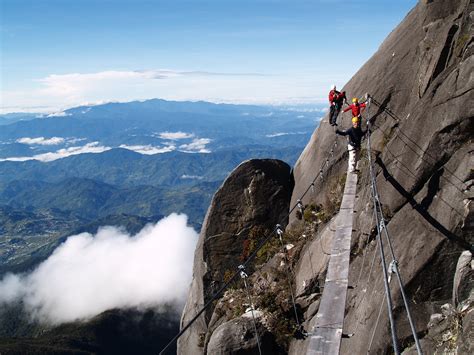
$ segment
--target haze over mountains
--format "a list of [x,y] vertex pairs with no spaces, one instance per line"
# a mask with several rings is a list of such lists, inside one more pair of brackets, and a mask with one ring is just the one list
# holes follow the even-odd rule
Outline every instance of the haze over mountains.
[[187,213],[191,225],[199,229],[211,197],[226,176],[243,160],[261,157],[282,159],[290,164],[294,163],[324,111],[323,107],[283,108],[243,105],[216,104],[205,102],[175,102],[155,99],[143,102],[115,103],[78,107],[54,114],[8,114],[0,116],[0,192],[1,246],[2,272],[27,269],[46,256],[69,235],[85,231],[95,233],[100,226],[111,224],[125,227],[130,233],[136,233],[147,223],[156,221],[173,212]]
[[205,102],[171,102],[157,99],[143,102],[113,103],[96,106],[87,106],[70,109],[62,112],[33,119],[29,116],[12,124],[2,127],[0,134],[0,157],[5,160],[16,161],[35,159],[41,161],[50,161],[76,154],[91,152],[97,153],[115,148],[122,148],[149,155],[174,151],[190,153],[206,153],[219,151],[240,145],[287,146],[294,145],[283,137],[292,136],[306,138],[315,122],[314,112],[297,112],[290,110],[244,105],[213,104]]

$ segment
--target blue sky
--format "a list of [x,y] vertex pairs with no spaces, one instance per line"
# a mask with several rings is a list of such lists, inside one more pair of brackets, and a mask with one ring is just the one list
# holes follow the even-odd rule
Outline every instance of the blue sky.
[[1,0],[0,34],[1,38],[1,111],[54,111],[81,104],[108,101],[126,101],[156,97],[180,100],[206,100],[218,102],[279,103],[299,104],[324,101],[330,84],[343,85],[376,50],[383,40],[417,2],[413,0],[358,0],[350,1],[316,0],[192,0],[147,1],[141,0]]

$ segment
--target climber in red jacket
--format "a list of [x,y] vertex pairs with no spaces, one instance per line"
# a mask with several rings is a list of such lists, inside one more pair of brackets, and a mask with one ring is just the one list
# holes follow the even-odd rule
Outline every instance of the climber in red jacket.
[[357,98],[353,98],[352,100],[352,104],[347,107],[347,108],[343,110],[343,113],[348,111],[351,110],[352,110],[352,116],[358,118],[359,124],[360,124],[362,117],[361,118],[361,113],[366,106],[366,104],[365,102],[361,103],[360,104]]
[[345,92],[340,92],[336,90],[336,85],[332,85],[330,93],[329,91],[330,112],[329,119],[330,124],[333,126],[337,125],[336,121],[340,111],[346,98]]

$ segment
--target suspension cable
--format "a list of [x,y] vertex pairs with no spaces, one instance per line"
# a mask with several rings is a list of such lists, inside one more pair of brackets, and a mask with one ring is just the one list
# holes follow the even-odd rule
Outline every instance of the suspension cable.
[[[375,216],[373,215],[368,227],[367,239],[365,245],[365,246],[363,249],[363,259],[358,278],[356,283],[356,287],[358,287],[359,283],[360,282],[363,270],[363,268],[365,264],[366,254],[367,256],[366,250],[369,244],[370,238],[370,233],[372,229],[372,223],[374,222]],[[370,173],[368,168],[367,170],[367,180],[371,181],[370,180]],[[370,274],[369,272],[369,276],[370,278]]]
[[388,282],[388,277],[387,266],[385,260],[385,256],[382,239],[381,231],[381,227],[377,210],[376,204],[378,196],[376,194],[376,189],[374,188],[375,182],[373,167],[371,156],[370,126],[370,103],[371,99],[369,96],[367,107],[367,153],[371,178],[371,188],[374,205],[374,212],[377,229],[377,238],[379,246],[380,255],[384,278],[385,293],[387,301],[388,313],[390,324],[393,347],[396,355],[400,355],[396,333],[396,326],[392,310],[392,299],[390,289]]
[[363,254],[363,258],[359,274],[357,281],[355,286],[358,287],[360,281],[362,276],[363,268],[365,264],[365,260],[367,255],[366,250],[368,246],[370,238],[370,229],[375,218],[374,215],[369,225],[369,233],[367,233],[367,238],[364,249]]
[[367,354],[369,354],[371,349],[372,345],[375,335],[380,319],[381,314],[383,307],[384,301],[385,303],[385,298],[382,297],[382,302],[381,302],[377,318],[370,340],[367,351]]
[[248,276],[245,271],[245,267],[242,265],[239,266],[240,271],[240,275],[243,280],[246,291],[248,302],[249,302],[252,316],[254,329],[256,337],[259,353],[261,355],[262,355],[260,340],[259,335],[257,328],[256,321],[254,313],[254,304],[251,297],[248,285],[246,280]]
[[295,316],[296,321],[298,326],[298,330],[301,330],[301,326],[298,315],[296,307],[295,298],[293,290],[293,286],[291,280],[289,268],[290,263],[282,240],[283,232],[280,225],[277,225],[277,233],[282,249],[283,252],[285,256],[285,260],[287,264],[287,267],[285,268],[286,272],[287,280],[292,302],[292,304]]
[[374,182],[374,192],[377,197],[374,201],[379,214],[381,218],[380,221],[380,229],[384,232],[389,248],[390,253],[392,258],[391,268],[396,274],[400,290],[406,311],[410,326],[417,348],[418,354],[422,355],[422,352],[414,323],[411,314],[401,277],[398,266],[398,261],[396,258],[391,238],[389,234],[387,226],[385,223],[383,212],[380,201],[377,187]]
[[[310,266],[312,274],[313,276],[315,273],[313,265],[312,258],[313,258],[311,249],[310,247],[308,248],[309,256]],[[303,237],[306,238],[306,234],[303,234]]]
[[[427,161],[426,158],[411,147],[409,148],[423,160],[428,163],[436,163],[437,159],[432,155],[424,149],[414,140],[405,133],[399,128],[397,132],[404,136],[409,142],[415,146],[422,152],[427,156],[433,160],[433,162]],[[371,100],[382,110],[386,113],[393,119],[398,122],[401,120],[388,108],[384,107],[374,99],[371,96]],[[465,182],[449,169],[445,167],[445,170],[463,185],[465,185]],[[461,189],[447,177],[443,177],[451,184],[461,192],[466,194],[466,191]],[[409,146],[407,142],[401,138],[402,141],[408,146]]]
[[390,253],[392,258],[391,268],[396,274],[400,290],[404,304],[411,330],[412,334],[414,338],[417,349],[418,354],[422,355],[421,345],[420,345],[416,329],[412,318],[410,309],[399,270],[397,257],[396,258],[391,238],[386,225],[380,200],[377,186],[375,180],[373,183],[373,190],[375,198],[374,199],[374,208],[378,209],[378,212],[381,218],[380,223],[380,227],[383,231],[385,235],[389,248]]
[[[373,258],[371,264],[369,271],[369,273],[363,291],[364,292],[360,303],[361,306],[365,301],[367,299],[368,289],[369,284],[371,275],[373,270],[373,266],[374,266],[377,253],[378,244],[376,244],[374,248]],[[353,333],[357,335],[358,327],[359,329],[360,320],[356,317],[357,320],[356,327]],[[378,282],[376,278],[374,281],[374,286],[372,289],[371,296],[374,292],[376,283]]]
[[[391,155],[394,160],[395,161],[403,167],[405,169],[401,169],[399,166],[399,171],[403,172],[406,176],[409,176],[415,180],[416,180],[416,176],[405,163],[404,163],[387,147],[386,146],[385,151]],[[440,196],[436,195],[437,200],[438,199],[448,206],[450,209],[461,217],[463,217],[463,214],[458,210],[450,204],[450,203]],[[445,180],[446,180],[455,188],[462,193],[465,193],[455,185],[448,179],[446,177],[442,176]],[[381,130],[382,132],[386,133],[386,132],[382,127],[378,126],[377,128]]]

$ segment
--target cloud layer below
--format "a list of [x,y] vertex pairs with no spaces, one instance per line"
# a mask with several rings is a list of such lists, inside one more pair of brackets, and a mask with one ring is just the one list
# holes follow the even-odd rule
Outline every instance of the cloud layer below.
[[179,132],[162,132],[158,134],[156,134],[157,137],[162,139],[175,140],[186,139],[194,137],[194,134],[178,131]]
[[183,306],[192,275],[193,255],[198,235],[191,227],[187,226],[187,216],[172,214],[153,225],[146,226],[137,235],[132,236],[114,227],[102,227],[96,235],[85,233],[69,237],[51,256],[28,275],[18,275],[8,274],[0,283],[0,304],[19,300],[23,301],[25,309],[38,321],[53,324],[89,319],[108,309],[125,308],[158,307],[165,304],[174,305],[179,309]]
[[41,137],[33,138],[26,137],[18,139],[15,142],[29,145],[57,145],[65,143],[65,139],[60,137],[56,137],[48,138]]
[[[145,155],[151,155],[167,153],[177,150],[186,153],[211,153],[211,150],[205,147],[213,140],[206,138],[195,138],[186,144],[182,144],[177,147],[173,142],[181,139],[188,139],[194,137],[194,134],[179,132],[164,132],[159,135],[160,138],[170,140],[162,146],[146,145],[131,145],[121,144],[119,148],[127,149]],[[75,155],[90,153],[101,153],[113,149],[112,147],[102,145],[98,142],[91,142],[81,146],[72,146],[60,149],[55,151],[28,156],[9,157],[0,159],[0,162],[8,161],[15,162],[22,162],[31,160],[35,160],[43,162],[49,162]],[[16,142],[28,145],[38,145],[49,146],[63,144],[74,144],[85,139],[83,138],[79,139],[75,138],[66,139],[59,137],[46,138],[42,137],[31,138],[29,137],[24,137],[16,140]]]
[[150,145],[127,145],[123,144],[118,147],[125,149],[131,150],[141,154],[148,155],[152,155],[165,153],[170,152],[175,150],[177,148],[173,145],[170,145],[162,147],[158,147]]
[[74,155],[89,153],[101,153],[108,150],[113,149],[110,147],[99,145],[99,142],[91,142],[83,146],[79,146],[71,147],[60,149],[54,152],[44,153],[26,157],[12,157],[0,159],[0,162],[5,161],[20,162],[32,160],[37,160],[43,162],[48,162],[67,157]]

